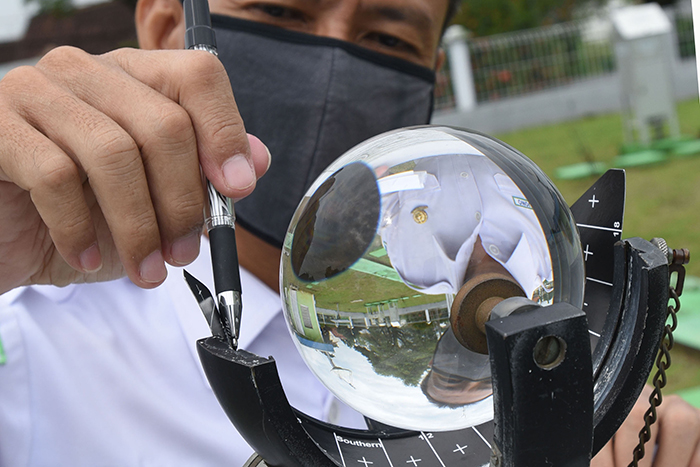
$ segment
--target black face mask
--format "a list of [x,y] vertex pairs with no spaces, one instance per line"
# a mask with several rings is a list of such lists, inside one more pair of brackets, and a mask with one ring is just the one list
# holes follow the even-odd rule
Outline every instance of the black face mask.
[[212,15],[212,23],[216,32],[219,57],[230,77],[235,98],[247,132],[258,136],[268,147],[272,155],[272,165],[250,196],[236,203],[237,221],[245,228],[272,245],[281,247],[288,225],[299,202],[315,178],[333,161],[353,146],[375,135],[397,128],[428,123],[432,108],[434,71],[404,60],[368,50],[347,42],[290,31],[271,26],[229,17]]

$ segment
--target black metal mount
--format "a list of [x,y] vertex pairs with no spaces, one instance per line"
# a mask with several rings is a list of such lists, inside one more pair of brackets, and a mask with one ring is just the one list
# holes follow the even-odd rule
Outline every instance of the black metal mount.
[[487,338],[491,362],[495,412],[494,449],[494,465],[500,467],[554,466],[569,467],[584,467],[590,464],[593,426],[593,396],[592,365],[586,316],[584,312],[566,303],[559,303],[551,306],[536,309],[486,323]]
[[[362,460],[373,467],[390,466],[392,456],[413,450],[424,459],[422,466],[482,466],[491,460],[493,438],[497,444],[493,461],[505,466],[585,466],[619,428],[639,395],[652,367],[666,318],[669,286],[668,261],[657,247],[642,239],[634,238],[616,244],[613,293],[602,336],[592,363],[585,313],[563,303],[490,322],[488,339],[494,383],[495,432],[492,423],[459,431],[432,433],[387,429],[351,430],[327,424],[301,414],[290,407],[281,385],[273,358],[263,358],[242,350],[235,351],[220,336],[198,340],[198,350],[205,372],[220,403],[240,433],[270,466],[301,467],[345,465],[355,465]],[[558,361],[562,345],[566,350]]]

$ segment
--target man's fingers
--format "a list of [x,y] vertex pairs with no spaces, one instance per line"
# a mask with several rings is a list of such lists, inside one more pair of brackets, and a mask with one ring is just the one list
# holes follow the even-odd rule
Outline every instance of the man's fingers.
[[690,462],[688,467],[700,467],[700,445],[696,446],[696,447]]
[[691,465],[691,460],[696,454],[700,437],[700,416],[697,410],[677,396],[671,395],[664,398],[662,405],[657,409],[659,413],[658,428],[659,432],[658,445],[654,466],[674,466],[683,467]]
[[591,467],[615,467],[614,461],[613,450],[613,440],[611,439],[597,454],[591,461]]
[[[84,199],[80,174],[74,163],[64,152],[35,129],[19,119],[11,119],[12,113],[8,111],[6,120],[0,129],[0,151],[5,155],[0,162],[0,179],[9,180],[30,193],[31,198],[48,229],[58,251],[70,266],[82,272],[93,272],[101,267],[101,259],[95,231],[87,205]],[[16,144],[20,138],[22,144]],[[0,111],[7,109],[0,106]]]
[[206,176],[222,194],[238,200],[253,191],[257,178],[263,175],[269,164],[269,153],[258,145],[251,150],[242,120],[237,109],[228,77],[218,58],[204,51],[155,51],[140,54],[124,48],[109,57],[117,62],[126,72],[182,106],[189,113],[196,135],[200,162]]
[[205,52],[187,51],[167,51],[149,52],[123,49],[96,58],[72,47],[60,47],[46,55],[35,68],[19,69],[3,81],[5,99],[0,106],[6,121],[23,128],[12,133],[23,140],[13,145],[24,153],[2,155],[0,177],[28,190],[60,253],[73,268],[88,272],[100,266],[101,259],[93,220],[85,199],[85,189],[94,194],[99,206],[99,218],[104,218],[124,269],[135,284],[152,288],[165,278],[164,260],[177,264],[188,264],[198,255],[205,197],[200,182],[200,164],[206,175],[223,194],[235,199],[248,195],[270,164],[269,152],[257,138],[247,135],[237,110],[227,75],[217,58]]
[[[39,214],[48,228],[54,244],[61,255],[74,269],[84,272],[93,272],[99,269],[102,263],[96,235],[89,210],[83,196],[81,173],[68,155],[23,119],[17,112],[17,103],[6,97],[0,101],[0,111],[4,118],[0,133],[0,180],[12,182],[29,193]],[[0,84],[3,96],[24,95],[29,85],[40,73],[30,67],[20,67],[9,72]]]
[[[86,204],[77,200],[81,193],[79,176],[81,170],[86,174],[108,224],[127,274],[137,284],[143,287],[153,287],[164,280],[166,273],[161,251],[159,231],[139,148],[129,134],[111,119],[63,88],[40,76],[32,76],[24,93],[18,94],[13,103],[18,113],[63,150],[73,160],[46,157],[41,161],[47,168],[40,171],[43,175],[30,190],[37,207],[48,226],[52,215],[45,206],[51,201],[46,197],[61,194],[65,197],[65,210],[75,209],[83,213]],[[87,228],[88,216],[80,214],[80,223],[60,221],[59,231],[72,232]],[[44,99],[22,99],[27,93],[42,94]],[[62,188],[65,181],[78,188]],[[25,174],[33,171],[32,166],[22,170]],[[40,70],[31,69],[33,74],[42,74]]]
[[251,155],[255,169],[256,177],[259,178],[266,173],[270,166],[271,162],[271,155],[267,147],[260,139],[253,135],[248,134],[248,140],[251,151]]
[[[202,191],[195,133],[190,117],[186,110],[171,100],[132,77],[115,65],[96,60],[81,51],[70,49],[68,53],[76,55],[72,61],[76,67],[67,74],[70,88],[80,99],[109,117],[128,133],[139,146],[148,185],[160,232],[164,258],[173,265],[187,265],[198,256],[203,219],[204,195]],[[128,88],[131,92],[123,93]],[[92,72],[85,73],[86,68]]]

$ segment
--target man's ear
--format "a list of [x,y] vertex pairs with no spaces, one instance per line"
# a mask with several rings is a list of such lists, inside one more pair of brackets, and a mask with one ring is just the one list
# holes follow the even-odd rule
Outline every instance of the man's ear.
[[138,0],[135,17],[137,33],[139,44],[142,49],[184,49],[184,34],[185,30],[183,8],[179,0]]
[[446,55],[445,50],[441,47],[439,48],[438,48],[436,60],[435,65],[435,72],[440,71],[440,70],[444,64],[446,59]]

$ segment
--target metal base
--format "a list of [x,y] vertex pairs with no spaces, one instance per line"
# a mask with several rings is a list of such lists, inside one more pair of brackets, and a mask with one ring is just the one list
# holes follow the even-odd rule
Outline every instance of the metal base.
[[[290,407],[282,388],[273,359],[260,357],[245,351],[235,351],[221,338],[212,337],[198,341],[198,351],[206,374],[221,405],[243,437],[266,461],[262,464],[253,457],[247,465],[299,467],[354,465],[362,459],[376,467],[383,465],[399,465],[389,457],[420,449],[429,456],[434,454],[441,461],[435,465],[475,467],[487,464],[490,458],[493,423],[454,432],[431,433],[396,430],[350,430],[320,422],[295,411]],[[532,459],[543,459],[550,450],[564,457],[566,448],[581,441],[572,452],[573,464],[561,463],[553,465],[587,465],[589,455],[594,455],[611,437],[626,417],[640,393],[650,371],[666,317],[669,278],[667,260],[658,248],[643,239],[631,239],[617,245],[615,285],[607,329],[611,332],[597,366],[592,371],[583,354],[561,362],[561,374],[557,375],[548,423],[538,425],[530,443],[537,443]],[[501,458],[497,461],[508,467],[510,458],[521,459],[522,451],[533,448],[520,443],[507,448],[503,437],[522,436],[522,423],[537,417],[540,412],[530,414],[527,403],[546,393],[544,385],[531,385],[529,373],[520,372],[517,362],[532,364],[534,342],[530,338],[540,332],[558,335],[552,328],[567,320],[578,322],[575,333],[563,337],[571,355],[579,355],[578,344],[589,345],[588,336],[580,336],[582,312],[570,309],[557,317],[537,316],[543,320],[525,325],[516,314],[503,319],[503,326],[519,326],[528,336],[527,345],[503,346],[504,354],[492,353],[492,371],[498,380],[494,387],[496,422],[507,429],[501,437]],[[565,423],[558,437],[549,441],[542,435],[548,430],[559,431],[557,423]],[[589,383],[593,385],[593,413],[589,412],[586,400]],[[573,393],[583,407],[574,407],[566,401]],[[570,383],[583,380],[583,392],[578,392]],[[470,446],[470,451],[455,450],[455,442],[457,447]],[[571,413],[586,419],[567,418]],[[524,462],[517,466],[541,465]],[[568,435],[580,440],[572,443]],[[512,407],[502,401],[513,401]],[[557,399],[559,389],[563,398]]]

